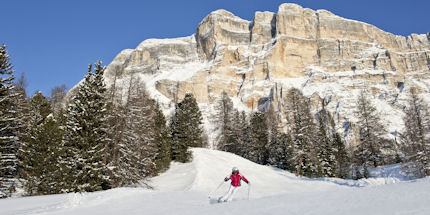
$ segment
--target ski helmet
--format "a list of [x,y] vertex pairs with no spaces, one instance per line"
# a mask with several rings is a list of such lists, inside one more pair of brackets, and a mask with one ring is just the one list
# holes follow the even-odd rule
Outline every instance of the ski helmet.
[[232,173],[239,173],[239,169],[237,167],[233,167],[232,169]]

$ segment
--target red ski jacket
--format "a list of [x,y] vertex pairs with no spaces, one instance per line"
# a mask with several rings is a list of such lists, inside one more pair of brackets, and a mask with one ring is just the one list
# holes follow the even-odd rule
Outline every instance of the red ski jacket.
[[231,185],[235,187],[241,186],[240,181],[242,180],[246,182],[247,184],[248,182],[248,180],[243,176],[238,173],[239,174],[231,174],[230,177],[226,177],[224,180],[226,181],[231,180]]

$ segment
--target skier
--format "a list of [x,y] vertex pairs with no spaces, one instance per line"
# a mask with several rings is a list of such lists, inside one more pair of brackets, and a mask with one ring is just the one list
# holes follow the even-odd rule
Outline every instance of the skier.
[[225,195],[219,198],[219,202],[231,201],[233,197],[233,196],[237,191],[241,185],[241,180],[245,181],[248,185],[249,184],[251,183],[243,176],[239,174],[239,171],[237,167],[233,167],[232,170],[232,172],[230,176],[225,178],[224,181],[226,182],[229,180],[231,180],[231,184],[229,189]]

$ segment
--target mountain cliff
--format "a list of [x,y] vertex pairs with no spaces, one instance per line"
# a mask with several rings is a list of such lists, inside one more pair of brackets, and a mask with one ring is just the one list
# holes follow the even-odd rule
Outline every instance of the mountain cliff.
[[284,99],[283,96],[290,87],[300,88],[311,100],[314,110],[320,109],[322,101],[333,114],[341,130],[347,139],[354,136],[354,111],[358,94],[364,89],[370,93],[385,125],[393,139],[402,126],[403,109],[411,87],[416,87],[428,103],[430,99],[430,34],[413,34],[407,37],[394,35],[369,24],[340,17],[325,10],[313,10],[294,4],[281,4],[277,13],[269,12],[256,12],[253,21],[244,20],[225,10],[218,10],[211,13],[201,21],[195,34],[187,37],[170,39],[149,39],[144,41],[134,49],[127,49],[118,54],[108,66],[105,75],[106,84],[126,85],[130,77],[139,77],[144,81],[151,96],[159,102],[167,115],[173,110],[175,101],[182,99],[185,94],[189,92],[194,94],[205,117],[205,126],[210,137],[216,135],[217,128],[212,126],[213,110],[217,100],[224,90],[233,99],[235,107],[248,112],[258,109],[264,109],[269,104],[274,105],[282,117]]

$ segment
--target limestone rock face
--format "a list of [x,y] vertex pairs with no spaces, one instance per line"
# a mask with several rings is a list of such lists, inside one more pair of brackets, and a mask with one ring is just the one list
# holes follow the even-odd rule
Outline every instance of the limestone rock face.
[[304,39],[315,39],[319,38],[318,31],[318,13],[310,9],[305,9],[298,5],[294,4],[281,4],[279,8],[276,18],[276,27],[278,35],[284,35]]
[[206,59],[213,57],[213,52],[215,51],[217,43],[224,43],[232,45],[246,45],[250,42],[249,25],[249,21],[247,21],[235,16],[231,13],[227,11],[223,10],[218,10],[209,14],[198,26],[196,35],[199,54],[203,55],[202,57]]
[[339,131],[343,131],[346,137],[351,136],[355,119],[353,114],[358,94],[363,90],[370,92],[374,102],[380,112],[389,131],[393,133],[403,128],[401,117],[409,89],[414,86],[430,103],[430,34],[413,34],[407,37],[394,35],[369,24],[340,17],[325,10],[311,10],[295,4],[281,4],[277,13],[269,12],[256,12],[253,21],[244,20],[225,10],[218,10],[211,13],[198,25],[196,34],[188,37],[172,39],[150,39],[143,42],[135,49],[128,49],[121,52],[106,69],[105,77],[108,85],[126,86],[126,82],[132,77],[139,77],[145,82],[150,95],[159,101],[167,114],[173,109],[175,101],[180,100],[187,92],[194,93],[203,111],[209,135],[216,133],[210,125],[213,114],[213,108],[223,90],[233,99],[235,105],[239,110],[252,111],[274,105],[282,118],[283,105],[285,101],[284,95],[289,88],[294,87],[300,88],[312,101],[315,111],[320,107],[322,100],[333,114],[339,125]]
[[251,39],[251,44],[264,44],[270,42],[272,38],[276,37],[276,14],[271,12],[256,12],[255,15],[253,22],[251,24],[251,36],[250,41]]

